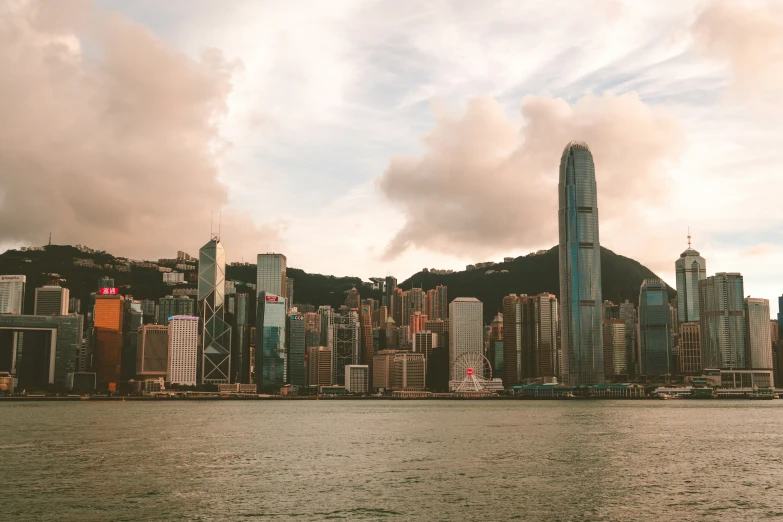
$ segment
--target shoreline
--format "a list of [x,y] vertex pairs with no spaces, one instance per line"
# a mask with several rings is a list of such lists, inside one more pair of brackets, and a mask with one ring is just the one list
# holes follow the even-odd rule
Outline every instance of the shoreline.
[[[0,397],[0,402],[131,402],[171,402],[194,401],[301,401],[305,400],[344,401],[431,401],[435,400],[462,401],[573,401],[644,401],[661,400],[654,397],[590,397],[556,398],[511,397],[506,396],[484,397],[461,397],[457,396],[447,397],[364,397],[360,396],[328,397],[305,396],[293,397],[271,396],[243,397],[231,396],[185,397],[154,397],[134,396],[100,397],[66,396],[62,397],[52,396],[12,396],[10,397]],[[746,401],[754,399],[738,397],[727,397],[725,398],[685,398],[677,400],[696,401],[716,401],[735,400]]]

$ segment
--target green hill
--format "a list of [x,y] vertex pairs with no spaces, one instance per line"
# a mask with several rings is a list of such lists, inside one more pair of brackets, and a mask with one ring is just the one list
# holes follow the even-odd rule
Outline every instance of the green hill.
[[[156,299],[172,293],[173,288],[196,287],[195,271],[184,272],[190,280],[189,284],[172,287],[163,283],[160,271],[154,267],[131,266],[129,270],[123,266],[127,260],[117,258],[108,253],[85,253],[72,246],[50,245],[41,250],[10,250],[0,255],[0,274],[22,274],[27,276],[27,287],[25,299],[25,313],[33,313],[34,289],[54,279],[62,279],[61,285],[70,289],[71,296],[81,299],[83,304],[88,302],[90,292],[95,291],[99,277],[112,277],[123,295],[132,295],[136,299]],[[556,247],[543,254],[517,258],[509,263],[501,263],[490,268],[494,273],[486,274],[487,269],[457,272],[445,276],[421,271],[399,285],[403,288],[420,287],[427,290],[441,284],[448,286],[449,298],[462,297],[475,297],[484,302],[485,318],[488,322],[500,308],[503,296],[513,293],[523,293],[533,295],[544,292],[559,293],[558,256]],[[287,275],[294,279],[294,302],[338,307],[344,302],[347,291],[356,286],[362,297],[381,298],[380,294],[363,285],[360,278],[312,274],[296,268],[288,268]],[[640,285],[644,278],[657,277],[651,271],[634,260],[618,255],[607,249],[601,249],[603,298],[618,303],[628,299],[636,303]],[[227,266],[226,273],[227,279],[253,283],[256,277],[256,265]],[[96,266],[76,266],[73,261],[78,258],[92,261]],[[174,267],[174,262],[162,262],[161,266]],[[670,296],[674,297],[675,291],[670,288]]]
[[[500,263],[492,267],[443,275],[426,272],[419,272],[400,284],[403,289],[418,287],[428,290],[438,285],[447,285],[450,300],[456,297],[475,297],[484,303],[485,320],[489,322],[495,314],[501,311],[503,297],[511,293],[534,295],[545,292],[559,295],[559,268],[558,247],[554,247],[543,254],[519,257],[508,263]],[[657,277],[654,273],[633,259],[622,256],[602,247],[601,254],[603,299],[619,303],[627,299],[637,304],[640,286],[645,278]],[[676,291],[670,287],[669,292],[671,299],[676,295]],[[489,270],[494,270],[492,274],[485,274]]]

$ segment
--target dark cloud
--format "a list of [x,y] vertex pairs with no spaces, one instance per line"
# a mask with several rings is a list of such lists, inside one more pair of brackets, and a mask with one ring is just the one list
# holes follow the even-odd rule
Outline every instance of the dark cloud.
[[584,140],[591,146],[595,160],[599,187],[599,206],[602,222],[631,216],[646,204],[654,204],[666,198],[669,178],[666,172],[666,162],[679,154],[683,145],[683,133],[677,122],[663,112],[647,106],[633,93],[620,96],[586,96],[572,105],[562,99],[534,96],[526,97],[521,104],[522,128],[508,119],[497,102],[491,99],[476,99],[470,102],[463,116],[437,114],[434,129],[423,139],[424,153],[419,157],[395,157],[379,180],[381,191],[406,214],[406,224],[387,247],[386,257],[394,257],[412,245],[468,258],[518,248],[549,245],[557,241],[557,190],[559,162],[563,147],[571,140]]
[[[217,126],[227,111],[226,99],[230,92],[232,72],[239,65],[226,60],[219,50],[205,49],[196,61],[173,49],[146,28],[118,14],[104,11],[85,1],[12,2],[0,8],[0,114],[0,223],[0,242],[42,243],[51,231],[57,243],[81,243],[126,255],[156,257],[180,249],[195,250],[209,239],[210,213],[219,211],[228,204],[228,192],[218,179],[218,164],[223,143]],[[278,239],[273,228],[258,229],[247,215],[226,209],[223,213],[222,230],[237,241],[232,252],[237,253],[240,246],[258,252],[266,241]]]

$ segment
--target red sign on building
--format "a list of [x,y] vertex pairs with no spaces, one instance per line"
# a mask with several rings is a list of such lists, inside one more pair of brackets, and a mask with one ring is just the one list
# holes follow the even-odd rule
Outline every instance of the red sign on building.
[[118,288],[102,288],[98,291],[100,295],[118,295]]
[[271,301],[276,302],[280,299],[279,298],[278,296],[268,295],[265,298],[267,302]]

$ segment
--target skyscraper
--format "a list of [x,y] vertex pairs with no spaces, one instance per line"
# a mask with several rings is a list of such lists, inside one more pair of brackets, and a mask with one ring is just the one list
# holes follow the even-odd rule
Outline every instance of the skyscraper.
[[257,312],[256,335],[255,380],[258,386],[258,391],[268,393],[279,392],[281,386],[287,382],[287,369],[286,334],[286,306],[284,297],[264,292],[260,292]]
[[251,384],[251,370],[250,366],[251,354],[251,344],[255,345],[251,330],[255,329],[256,315],[256,296],[254,291],[250,293],[238,293],[228,296],[229,310],[228,318],[232,333],[232,352],[231,356],[232,376],[232,382]]
[[772,344],[769,325],[770,319],[770,314],[769,301],[766,299],[747,297],[745,302],[746,327],[748,358],[748,369],[755,370],[773,370],[772,357]]
[[469,352],[483,354],[483,303],[476,298],[460,297],[453,300],[449,306],[449,369],[450,381],[455,380],[454,371],[454,362],[462,355]]
[[700,322],[699,291],[699,281],[706,279],[706,261],[697,251],[691,248],[690,233],[688,239],[688,248],[681,254],[679,259],[675,262],[676,274],[678,319],[680,323],[693,322]]
[[586,142],[571,142],[565,148],[561,157],[559,183],[559,266],[561,310],[562,377],[564,382],[571,385],[593,385],[604,381],[602,326],[602,304],[599,223],[595,171],[592,155]]
[[212,239],[199,250],[199,260],[198,299],[202,325],[201,342],[202,356],[201,383],[224,384],[230,383],[231,367],[230,355],[231,343],[231,329],[224,319],[225,289],[225,251],[217,235],[213,235]]
[[289,309],[294,306],[294,279],[287,276],[286,281],[286,304]]
[[558,317],[558,302],[556,296],[548,293],[543,293],[534,297],[535,309],[537,355],[537,372],[536,377],[555,377],[559,375],[557,347]]
[[347,310],[342,313],[334,316],[333,321],[333,349],[334,367],[333,382],[336,385],[345,385],[345,366],[359,364],[360,338],[360,330],[358,312],[355,310]]
[[105,294],[96,296],[94,315],[95,356],[94,367],[98,385],[105,389],[108,384],[120,381],[121,377],[122,351],[122,330],[124,307],[124,297],[120,295]]
[[700,323],[690,322],[686,323],[681,323],[679,327],[679,344],[678,348],[679,354],[678,360],[680,373],[687,374],[695,374],[702,371],[702,357],[701,346]]
[[284,299],[287,295],[286,256],[274,253],[257,254],[257,270],[256,291],[259,296],[263,291],[268,294],[280,296]]
[[672,353],[671,334],[672,327],[667,287],[660,279],[645,279],[640,287],[639,304],[639,353],[640,371],[642,375],[653,376],[671,375],[675,369],[671,367],[671,357]]
[[636,326],[637,320],[637,313],[633,303],[626,299],[625,302],[619,304],[619,316],[625,323],[626,347],[626,370],[629,378],[634,378],[637,374],[637,360],[638,354],[636,348],[637,338],[637,330]]
[[168,372],[168,354],[169,340],[168,327],[160,325],[144,325],[139,328],[137,338],[136,361],[136,369],[135,374],[140,379],[160,377],[166,377]]
[[738,273],[718,273],[699,282],[702,355],[703,369],[747,369],[746,326],[744,299],[744,283],[742,275]]
[[193,316],[173,316],[169,322],[168,327],[168,355],[167,376],[166,380],[174,384],[193,386],[197,385],[197,357],[199,333],[198,328],[199,317]]
[[371,382],[372,370],[372,362],[375,352],[372,323],[372,309],[370,305],[366,304],[362,304],[359,310],[360,338],[361,363],[368,366],[368,378]]
[[533,366],[535,346],[535,307],[533,299],[526,295],[519,295],[513,294],[503,298],[503,319],[502,323],[503,333],[502,337],[504,349],[503,355],[505,374],[503,378],[504,386],[513,386],[523,384],[525,379],[532,376],[533,371],[527,367]]
[[306,381],[306,354],[305,323],[303,313],[288,313],[288,319],[286,331],[288,352],[288,372],[289,382],[293,385],[303,387]]
[[26,281],[26,276],[22,275],[2,275],[0,278],[0,314],[13,314],[20,315],[24,313],[24,297]]
[[307,380],[307,386],[313,388],[332,385],[333,381],[333,361],[331,348],[323,346],[312,346],[307,348],[307,363],[308,367]]
[[69,290],[58,285],[46,285],[35,290],[34,315],[67,315],[69,302]]
[[604,375],[608,379],[623,375],[627,375],[625,347],[626,349],[625,329],[626,325],[624,320],[620,319],[603,319],[603,339],[604,345],[603,349],[604,365]]
[[158,325],[168,326],[168,318],[177,315],[182,315],[193,316],[195,311],[195,302],[187,296],[171,296],[171,295],[160,298],[156,313]]

